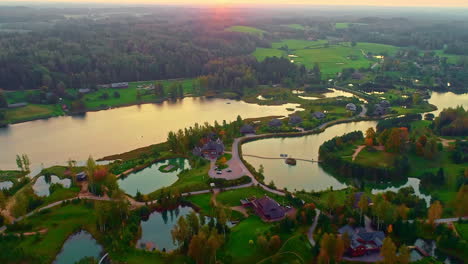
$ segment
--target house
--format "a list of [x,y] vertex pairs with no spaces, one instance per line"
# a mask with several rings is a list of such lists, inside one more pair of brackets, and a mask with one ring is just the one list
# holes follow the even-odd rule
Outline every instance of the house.
[[354,228],[348,225],[345,225],[337,231],[342,235],[347,234],[351,241],[350,245],[346,253],[353,257],[356,257],[371,253],[379,253],[382,246],[385,238],[385,234],[381,231],[373,231],[369,232],[364,228]]
[[249,207],[253,208],[257,215],[261,217],[265,221],[278,221],[283,219],[286,215],[287,209],[279,204],[273,199],[267,196],[257,199],[255,198],[251,198],[247,200],[241,200],[241,204],[245,207]]
[[122,82],[120,83],[113,83],[111,84],[111,88],[115,88],[122,89],[128,88],[129,86],[128,82]]
[[[358,208],[359,207],[358,205],[361,198],[364,194],[364,192],[358,192],[354,193],[354,195],[353,200],[354,198],[353,206],[354,208]],[[367,195],[368,206],[371,205],[372,205],[372,199],[368,196]]]
[[294,115],[290,117],[289,120],[289,124],[292,125],[296,125],[302,122],[303,121],[301,117],[296,115]]
[[82,171],[84,172],[77,173],[76,175],[76,179],[79,183],[80,182],[87,180],[87,176],[86,172]]
[[202,139],[202,146],[200,147],[198,146],[193,149],[193,154],[197,156],[203,157],[207,159],[215,159],[223,155],[224,151],[224,145],[220,138],[218,137],[213,133],[213,134],[209,135]]
[[352,103],[348,103],[346,106],[346,110],[351,111],[356,111],[357,109],[356,105]]
[[357,72],[355,72],[351,75],[352,79],[357,80],[361,80],[363,77],[364,76],[360,73],[356,71]]
[[282,121],[278,119],[271,119],[273,120],[269,121],[268,125],[271,127],[278,127],[282,126]]
[[380,106],[385,107],[385,108],[390,107],[390,103],[386,100],[382,100],[380,103]]
[[322,119],[326,117],[325,113],[321,112],[315,112],[311,115],[317,119]]
[[246,134],[255,134],[255,130],[252,126],[248,124],[244,124],[240,129],[240,133],[245,135]]
[[389,113],[391,109],[390,108],[390,103],[386,100],[382,100],[380,103],[375,105],[375,109],[373,113],[374,115],[379,116],[385,115]]

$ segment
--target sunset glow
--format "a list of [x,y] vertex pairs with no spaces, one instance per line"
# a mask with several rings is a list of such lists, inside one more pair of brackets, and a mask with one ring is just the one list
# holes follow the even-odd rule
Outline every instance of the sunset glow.
[[295,0],[291,1],[283,0],[259,0],[255,1],[243,0],[201,0],[197,1],[193,0],[179,0],[175,1],[161,0],[138,0],[134,1],[126,0],[121,1],[113,0],[59,0],[10,0],[9,3],[81,3],[92,3],[115,4],[154,4],[177,5],[186,5],[235,6],[279,6],[322,5],[360,6],[402,6],[453,7],[468,7],[468,1],[464,0],[448,0],[444,1],[436,0],[420,0],[408,1],[404,0],[386,1],[362,0],[353,0],[349,1],[339,0]]

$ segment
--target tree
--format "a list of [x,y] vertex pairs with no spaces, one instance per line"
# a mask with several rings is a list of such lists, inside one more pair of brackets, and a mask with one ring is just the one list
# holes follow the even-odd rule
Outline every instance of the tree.
[[206,234],[202,231],[199,232],[199,233],[193,236],[190,242],[188,251],[188,255],[194,259],[197,264],[204,263],[204,258],[205,256],[203,250],[204,246],[203,246],[207,241],[206,242],[207,239]]
[[407,219],[407,215],[409,211],[409,208],[404,204],[402,204],[398,206],[397,209],[398,216],[402,219],[405,220]]
[[440,201],[437,200],[433,203],[432,203],[428,211],[428,221],[430,225],[434,226],[435,220],[440,219],[442,215],[443,209],[441,204]]
[[4,209],[5,209],[6,203],[6,198],[3,192],[4,191],[0,191],[0,211]]
[[405,245],[401,245],[398,251],[398,260],[399,264],[406,264],[410,263],[411,259],[410,251],[408,247]]
[[20,155],[17,154],[16,157],[16,162],[17,166],[20,170],[24,172],[24,170],[25,170],[23,165],[23,161]]
[[454,201],[455,212],[458,217],[461,217],[468,216],[468,185],[464,184],[465,185],[462,185],[457,193],[456,197]]
[[269,241],[269,245],[268,246],[271,252],[275,252],[280,248],[281,244],[281,240],[279,236],[277,235],[275,235],[271,237]]
[[330,213],[335,209],[337,201],[336,202],[336,197],[334,192],[332,191],[333,192],[329,192],[326,201],[326,203]]
[[171,231],[172,238],[174,243],[177,243],[178,247],[183,250],[184,253],[186,247],[190,240],[190,235],[191,237],[189,226],[185,218],[181,216],[178,220],[177,224],[175,225]]
[[358,203],[358,207],[360,208],[360,220],[362,224],[362,217],[365,212],[366,214],[366,212],[368,208],[368,199],[366,195],[364,194],[362,194]]
[[383,243],[380,254],[383,258],[382,264],[392,264],[397,263],[397,260],[398,258],[396,254],[396,247],[391,238],[390,237],[386,237],[383,242]]
[[257,238],[257,248],[261,250],[262,252],[266,253],[268,250],[268,242],[264,235],[259,235]]
[[0,91],[0,108],[4,108],[8,107],[8,103],[5,95],[3,91],[1,89]]
[[366,138],[370,138],[375,139],[376,135],[376,133],[373,127],[371,127],[367,129],[365,134],[366,136]]

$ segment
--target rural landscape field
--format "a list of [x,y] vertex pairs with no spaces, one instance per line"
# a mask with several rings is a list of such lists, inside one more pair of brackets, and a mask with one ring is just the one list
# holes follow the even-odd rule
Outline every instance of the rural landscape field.
[[338,3],[263,1],[256,3],[204,0],[196,3],[189,0],[168,3],[157,0],[112,2],[30,1],[11,0],[0,5],[0,263],[19,264],[183,263],[188,264],[299,264],[312,263],[453,264],[468,263],[468,5],[453,0],[437,3],[427,0],[411,4],[396,0],[370,7],[360,0]]

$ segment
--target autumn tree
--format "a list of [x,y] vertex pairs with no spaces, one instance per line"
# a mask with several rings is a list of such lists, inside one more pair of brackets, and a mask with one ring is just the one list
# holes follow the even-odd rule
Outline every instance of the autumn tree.
[[374,143],[376,137],[376,133],[373,127],[371,127],[367,129],[365,135],[366,133],[366,137],[365,142],[367,146],[371,146],[375,144]]
[[319,262],[328,263],[332,261],[340,261],[344,253],[346,248],[345,246],[348,241],[344,241],[341,237],[331,234],[325,233],[322,237],[320,244]]
[[264,235],[259,235],[257,238],[256,244],[258,249],[265,253],[268,251],[268,242]]
[[410,263],[411,259],[410,251],[409,248],[405,245],[401,245],[398,251],[398,263],[401,264],[406,264]]
[[358,206],[360,210],[360,220],[362,224],[362,220],[363,214],[365,214],[368,208],[368,197],[364,194],[362,194],[358,203]]
[[382,248],[381,249],[380,254],[383,258],[382,264],[393,264],[397,263],[398,259],[396,252],[396,247],[391,238],[390,237],[386,237],[383,242]]
[[280,248],[281,244],[281,240],[279,236],[277,235],[275,235],[271,237],[269,241],[268,246],[271,252],[275,252]]
[[443,209],[441,204],[440,201],[437,200],[433,203],[432,203],[428,210],[428,223],[433,226],[434,226],[435,220],[440,219],[442,215]]
[[188,223],[187,222],[185,218],[186,217],[180,217],[178,220],[177,224],[175,225],[171,231],[172,238],[174,243],[177,243],[178,247],[182,249],[184,253],[187,247],[190,242],[191,234]]
[[335,197],[335,192],[329,192],[327,197],[326,200],[326,204],[329,210],[330,215],[335,208],[337,204],[336,195]]
[[455,212],[458,217],[461,217],[468,216],[468,185],[464,184],[465,185],[462,185],[457,193],[456,197],[454,201]]

